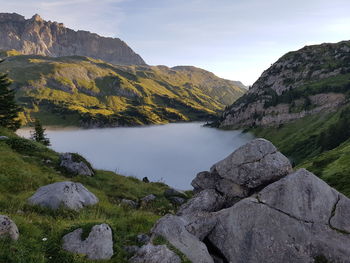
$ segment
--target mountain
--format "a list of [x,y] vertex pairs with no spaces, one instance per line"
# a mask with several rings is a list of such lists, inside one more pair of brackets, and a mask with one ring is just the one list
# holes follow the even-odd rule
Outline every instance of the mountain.
[[220,125],[222,127],[241,127],[264,126],[275,126],[321,112],[333,112],[347,103],[350,87],[350,41],[345,41],[335,44],[324,44],[311,46],[307,46],[297,51],[288,53],[282,57],[261,75],[261,76],[253,85],[249,91],[224,112]]
[[324,44],[305,47],[297,51],[288,53],[282,57],[268,69],[262,75],[254,84],[251,89],[224,112],[218,125],[223,128],[240,128],[253,133],[256,136],[271,140],[298,168],[306,168],[333,186],[347,194],[350,194],[350,169],[349,165],[350,159],[350,106],[349,102],[350,92],[350,41],[344,41],[334,44]]
[[34,117],[39,117],[45,125],[77,125],[85,127],[100,127],[151,124],[197,120],[208,120],[212,118],[227,106],[231,104],[246,91],[241,85],[231,81],[219,78],[212,73],[198,68],[186,66],[171,68],[160,66],[135,65],[131,66],[112,65],[103,61],[81,56],[61,57],[57,58],[35,55],[21,55],[16,51],[0,51],[0,56],[7,58],[0,65],[0,72],[6,72],[13,82],[12,87],[16,89],[18,103],[24,108],[24,113],[21,117],[24,124],[31,122]]
[[24,54],[30,54],[50,56],[54,57],[80,55],[81,56],[88,56],[97,59],[101,59],[113,64],[122,65],[145,65],[144,60],[137,54],[124,42],[117,38],[112,38],[102,37],[96,34],[85,31],[75,31],[65,27],[62,23],[47,21],[43,20],[39,15],[34,15],[31,19],[26,19],[22,16],[18,14],[0,13],[0,49],[5,50],[9,50],[14,49]]

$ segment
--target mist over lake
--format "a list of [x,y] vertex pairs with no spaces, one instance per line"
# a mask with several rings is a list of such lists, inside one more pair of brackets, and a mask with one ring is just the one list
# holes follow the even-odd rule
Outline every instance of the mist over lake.
[[[50,140],[53,149],[59,152],[76,152],[82,154],[97,169],[109,170],[128,176],[135,176],[141,179],[146,176],[152,181],[161,181],[173,187],[181,189],[192,189],[190,183],[197,173],[208,169],[216,162],[225,157],[237,148],[253,138],[252,135],[238,131],[226,131],[203,127],[201,123],[181,123],[156,126],[124,128],[84,129],[47,129],[46,133]],[[17,133],[28,138],[29,129],[21,129]]]

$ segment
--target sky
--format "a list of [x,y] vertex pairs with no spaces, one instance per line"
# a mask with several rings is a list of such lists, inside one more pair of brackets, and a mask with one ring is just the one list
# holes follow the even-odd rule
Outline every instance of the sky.
[[169,66],[184,65],[193,65],[210,71],[221,77],[233,80],[240,80],[246,85],[252,85],[261,74],[265,70],[280,57],[287,52],[300,49],[306,45],[319,44],[325,42],[337,42],[350,39],[350,0],[200,0],[0,0],[0,12],[14,12],[24,15],[27,19],[37,13],[44,19],[54,21],[63,22],[68,28],[86,30],[105,36],[121,38],[150,65],[165,65]]

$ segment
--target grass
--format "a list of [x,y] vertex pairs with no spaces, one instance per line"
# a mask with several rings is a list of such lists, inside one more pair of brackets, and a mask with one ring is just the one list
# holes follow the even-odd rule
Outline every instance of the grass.
[[[319,139],[322,133],[331,133],[334,129],[334,124],[338,123],[342,117],[342,110],[332,113],[322,113],[305,117],[293,122],[285,124],[279,127],[261,127],[249,130],[256,136],[270,140],[282,153],[289,157],[297,168],[305,168],[314,173],[333,187],[344,194],[350,197],[350,139],[344,141],[338,146],[326,151],[321,147]],[[347,109],[346,106],[342,109]]]
[[[115,254],[111,260],[102,262],[116,262],[120,263],[127,262],[128,256],[122,246],[131,245],[137,245],[136,236],[141,233],[148,233],[155,221],[165,214],[174,212],[176,207],[167,200],[162,193],[169,187],[161,183],[145,183],[135,178],[122,176],[111,172],[97,170],[95,176],[91,177],[76,176],[67,178],[58,169],[59,157],[57,153],[37,143],[21,138],[6,130],[0,128],[0,134],[8,136],[10,140],[0,141],[0,208],[1,214],[7,214],[17,225],[20,232],[20,238],[16,243],[6,239],[0,239],[0,262],[9,263],[80,262],[91,262],[83,256],[72,254],[61,249],[61,240],[64,235],[78,228],[83,228],[85,236],[91,227],[96,224],[105,223],[109,224],[113,230],[114,250]],[[80,182],[98,197],[100,201],[97,205],[85,208],[78,212],[61,209],[54,211],[47,209],[28,205],[26,201],[39,187],[52,183],[67,180]],[[120,200],[124,198],[136,201],[149,194],[154,194],[158,198],[153,202],[136,209],[129,208],[121,205]],[[48,163],[44,161],[52,160]],[[42,240],[47,237],[47,241]]]

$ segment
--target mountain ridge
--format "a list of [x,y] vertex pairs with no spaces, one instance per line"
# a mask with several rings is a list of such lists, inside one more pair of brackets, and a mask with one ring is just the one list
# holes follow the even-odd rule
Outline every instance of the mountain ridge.
[[65,27],[63,23],[53,22],[44,20],[37,14],[29,19],[25,19],[25,17],[15,13],[0,13],[0,49],[7,50],[14,49],[24,54],[31,54],[51,56],[55,57],[76,55],[87,56],[97,59],[101,59],[114,64],[129,65],[133,64],[138,65],[146,65],[145,61],[128,46],[125,42],[118,38],[103,37],[91,32],[80,30],[76,31]]
[[21,55],[16,51],[2,51],[0,55],[6,59],[0,66],[0,71],[8,73],[9,77],[13,82],[12,86],[17,92],[17,100],[25,110],[21,117],[24,124],[31,123],[36,116],[41,119],[45,125],[81,126],[86,127],[129,126],[149,124],[160,124],[172,122],[200,120],[204,121],[212,118],[244,93],[246,90],[228,80],[220,79],[212,73],[202,69],[192,67],[190,68],[174,69],[163,66],[136,65],[130,66],[113,65],[100,60],[79,56],[62,57],[56,58],[37,55]]
[[350,80],[350,41],[342,41],[338,43],[324,43],[320,45],[307,46],[297,51],[289,52],[276,61],[271,67],[264,71],[260,78],[256,81],[248,92],[225,111],[220,122],[220,127],[241,127],[245,128],[255,126],[276,126],[311,115],[326,111],[329,112],[334,111],[348,102],[348,97],[347,93]]

